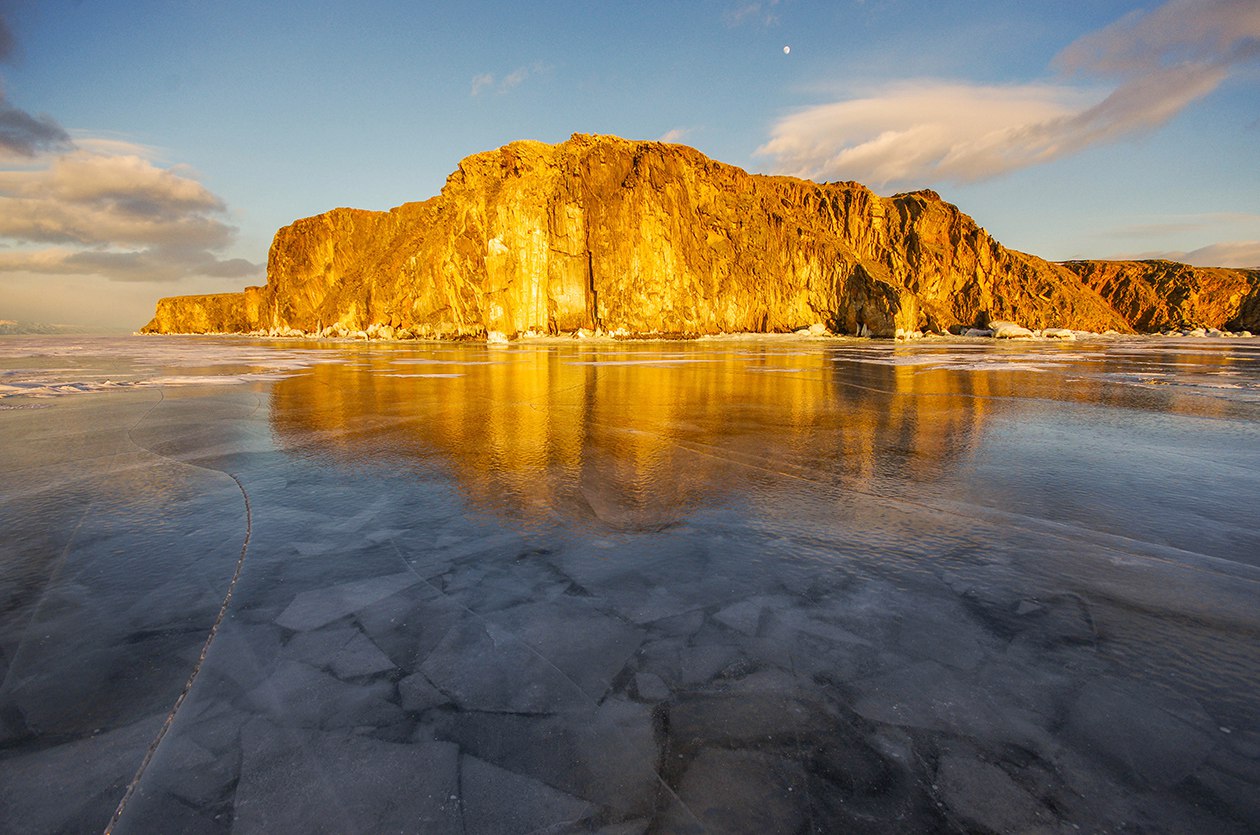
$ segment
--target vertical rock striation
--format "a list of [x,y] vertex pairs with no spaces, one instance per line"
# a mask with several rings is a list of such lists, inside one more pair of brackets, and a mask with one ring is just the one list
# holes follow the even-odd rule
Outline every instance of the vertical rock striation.
[[436,198],[380,212],[339,208],[280,229],[269,252],[267,285],[239,293],[162,299],[145,332],[261,332],[348,333],[447,338],[602,330],[610,333],[688,335],[728,332],[783,332],[822,323],[839,333],[885,335],[1011,318],[1031,327],[1131,330],[1126,320],[1069,268],[1002,247],[970,218],[929,190],[882,198],[857,183],[818,184],[793,178],[752,175],[683,146],[576,134],[564,143],[518,142],[464,159]]

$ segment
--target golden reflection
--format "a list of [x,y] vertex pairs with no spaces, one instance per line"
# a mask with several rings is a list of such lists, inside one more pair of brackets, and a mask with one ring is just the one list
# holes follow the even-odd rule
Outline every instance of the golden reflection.
[[915,366],[848,361],[822,349],[756,345],[714,346],[691,344],[528,346],[494,350],[472,345],[362,352],[351,361],[322,364],[274,385],[272,423],[282,444],[346,461],[389,455],[419,458],[449,466],[472,501],[484,508],[529,521],[591,522],[619,529],[654,529],[677,522],[698,504],[732,488],[809,481],[825,488],[885,489],[880,484],[937,479],[971,449],[993,394],[994,375],[946,373]]

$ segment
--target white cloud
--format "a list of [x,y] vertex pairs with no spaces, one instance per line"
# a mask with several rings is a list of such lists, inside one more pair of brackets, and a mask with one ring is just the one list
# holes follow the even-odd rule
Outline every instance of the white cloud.
[[472,80],[470,94],[475,97],[488,90],[501,94],[505,93],[519,86],[530,77],[547,72],[550,68],[542,62],[537,62],[531,65],[524,65],[516,68],[500,78],[493,73],[487,72],[475,75]]
[[660,136],[657,141],[665,143],[675,143],[680,142],[687,135],[692,132],[692,128],[683,128],[679,127],[670,129]]
[[150,149],[117,140],[87,141],[66,152],[40,155],[24,167],[0,170],[0,239],[15,246],[0,254],[0,272],[22,271],[61,274],[91,274],[124,281],[167,281],[192,276],[240,277],[259,274],[261,267],[240,259],[221,260],[216,253],[230,245],[237,231],[223,220],[225,203],[184,169],[158,166]]
[[499,92],[505,92],[520,85],[529,76],[529,69],[524,67],[520,67],[506,75],[499,84]]
[[[1240,64],[1260,58],[1260,4],[1252,0],[1173,0],[1148,13],[1130,15],[1067,46],[1055,60],[1055,67],[1078,78],[1006,86],[918,78],[884,85],[847,100],[814,106],[783,117],[772,128],[771,139],[756,152],[774,158],[780,171],[817,179],[856,179],[872,185],[919,185],[927,181],[976,181],[1069,155],[1088,147],[1158,128],[1194,101],[1214,91]],[[1107,82],[1109,91],[1101,92],[1087,81]]]
[[1072,117],[1080,98],[1075,92],[1050,85],[989,86],[925,79],[892,84],[867,96],[806,109],[779,121],[772,138],[757,152],[775,157],[781,171],[815,179],[858,179],[874,186],[915,181],[929,170],[937,177],[968,180],[983,176],[994,167],[1028,163],[1054,152],[1046,139],[1030,132],[1027,126],[1050,123]]
[[476,96],[486,89],[494,87],[495,77],[492,73],[482,73],[473,77],[471,84],[471,95]]

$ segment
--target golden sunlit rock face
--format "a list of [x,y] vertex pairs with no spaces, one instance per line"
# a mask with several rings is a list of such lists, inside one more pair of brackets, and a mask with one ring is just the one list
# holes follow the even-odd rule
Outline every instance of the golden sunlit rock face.
[[278,231],[269,254],[267,286],[239,293],[161,299],[146,333],[287,332],[452,338],[603,330],[609,333],[683,335],[731,332],[786,332],[820,323],[838,333],[892,336],[898,330],[939,330],[1002,318],[1028,326],[1129,331],[1132,324],[1071,270],[1003,247],[967,216],[929,190],[882,198],[857,183],[818,184],[788,177],[754,176],[683,146],[577,134],[565,143],[518,142],[464,159],[437,197],[384,212],[338,209],[296,222]]
[[1087,285],[1097,291],[1138,330],[1148,332],[1171,328],[1194,327],[1224,327],[1235,330],[1260,330],[1260,270],[1199,268],[1175,262],[1154,260],[1150,261],[1085,261],[1067,262],[1063,265],[1078,274]]

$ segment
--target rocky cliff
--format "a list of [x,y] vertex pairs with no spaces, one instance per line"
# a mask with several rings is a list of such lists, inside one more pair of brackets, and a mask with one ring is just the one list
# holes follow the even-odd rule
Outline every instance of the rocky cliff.
[[1209,327],[1260,331],[1260,270],[1201,268],[1163,260],[1146,261],[1073,261],[1062,264],[1078,275],[1086,285],[1098,292],[1139,332],[1152,332],[1172,328]]
[[332,334],[363,331],[389,336],[466,337],[603,330],[608,333],[687,335],[727,332],[784,332],[820,323],[838,333],[884,335],[1009,319],[1030,326],[1129,331],[1131,323],[1071,269],[1002,247],[970,218],[929,190],[883,198],[857,183],[818,184],[793,178],[752,175],[683,146],[578,135],[561,144],[518,142],[464,159],[437,197],[382,212],[339,209],[299,221],[278,231],[269,254],[267,286],[239,293],[162,299],[145,332],[293,332]]

